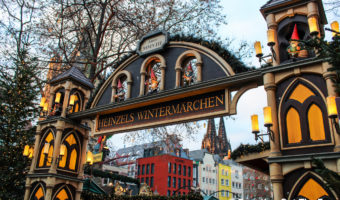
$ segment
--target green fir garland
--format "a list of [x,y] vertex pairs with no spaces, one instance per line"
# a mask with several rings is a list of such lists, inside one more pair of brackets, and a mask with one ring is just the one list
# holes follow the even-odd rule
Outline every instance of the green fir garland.
[[234,160],[242,156],[252,153],[259,153],[270,149],[270,143],[268,142],[264,142],[266,143],[260,143],[255,145],[251,145],[247,144],[246,145],[242,144],[234,150],[231,154],[231,158]]

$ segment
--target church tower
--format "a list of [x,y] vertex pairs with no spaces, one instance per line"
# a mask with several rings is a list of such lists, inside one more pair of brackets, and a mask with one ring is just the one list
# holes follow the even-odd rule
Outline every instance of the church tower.
[[229,149],[231,152],[231,148],[230,141],[229,142],[226,133],[224,121],[223,117],[220,117],[219,129],[218,132],[219,150],[219,155],[222,157],[227,156]]
[[26,180],[25,200],[43,199],[47,200],[58,199],[72,199],[79,200],[83,185],[83,168],[86,161],[86,154],[90,128],[85,124],[81,123],[76,123],[68,119],[68,114],[83,111],[90,96],[90,92],[93,88],[93,84],[86,78],[78,68],[73,67],[63,73],[56,76],[50,82],[49,92],[50,98],[46,101],[41,102],[44,106],[44,111],[38,123],[35,140],[32,162]]
[[202,142],[202,149],[207,149],[210,153],[215,154],[215,153],[217,149],[216,132],[215,123],[214,118],[212,118],[208,120],[207,131]]

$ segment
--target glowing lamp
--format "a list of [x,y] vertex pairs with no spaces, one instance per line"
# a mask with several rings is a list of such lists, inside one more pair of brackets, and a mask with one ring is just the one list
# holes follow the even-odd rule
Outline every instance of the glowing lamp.
[[40,103],[40,107],[43,107],[46,101],[46,98],[44,97],[42,97]]
[[308,23],[311,36],[312,35],[317,35],[319,31],[318,32],[317,18],[315,17],[312,17],[308,18]]
[[266,44],[269,46],[274,46],[275,44],[275,38],[274,40],[275,36],[275,31],[272,29],[268,29],[267,34],[268,43]]
[[45,103],[43,107],[43,111],[47,111],[48,109],[48,103]]
[[61,95],[61,94],[59,91],[56,95],[55,99],[55,103],[60,103]]
[[25,145],[23,153],[23,156],[28,156],[29,154],[29,149],[30,149],[29,145]]
[[257,40],[254,44],[255,51],[256,53],[256,57],[262,57],[263,56],[262,52],[261,43],[258,41]]
[[93,155],[91,151],[88,151],[87,154],[86,162],[90,165],[94,164],[93,163]]
[[265,107],[263,108],[264,118],[264,124],[267,128],[268,127],[272,126],[272,118],[271,107],[267,106],[269,107]]
[[333,96],[330,96],[328,97],[327,98],[327,104],[328,116],[331,118],[336,118],[337,116],[337,110],[335,98],[337,97]]
[[258,115],[253,115],[251,116],[252,128],[252,133],[259,133],[259,126],[258,119]]
[[34,149],[31,147],[29,150],[29,154],[28,158],[32,158],[33,156]]
[[45,143],[43,148],[43,152],[44,154],[48,154],[50,145],[49,143]]
[[60,148],[60,156],[64,156],[66,151],[66,145],[62,144]]
[[76,95],[71,95],[69,105],[73,106],[75,101]]
[[[339,32],[339,23],[337,21],[333,21],[331,24],[331,29],[336,32],[332,32],[332,36],[334,37],[338,35]],[[337,31],[338,33],[336,33]]]
[[228,159],[231,159],[231,150],[229,148],[228,153]]

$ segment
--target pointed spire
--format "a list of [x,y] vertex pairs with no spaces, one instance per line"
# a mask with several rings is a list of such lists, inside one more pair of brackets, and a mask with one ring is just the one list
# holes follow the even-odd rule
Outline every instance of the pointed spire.
[[293,40],[300,40],[298,33],[297,26],[297,24],[295,24],[291,38]]
[[208,150],[209,152],[213,154],[215,153],[217,149],[216,146],[217,146],[216,141],[216,132],[214,118],[212,118],[208,120],[207,131],[202,142],[202,149],[204,148]]
[[229,149],[230,151],[230,144],[227,138],[225,127],[224,121],[223,117],[220,117],[220,121],[219,125],[218,136],[220,144],[220,154],[223,155],[227,155],[228,151]]
[[121,89],[122,88],[122,84],[119,78],[118,81],[118,89]]

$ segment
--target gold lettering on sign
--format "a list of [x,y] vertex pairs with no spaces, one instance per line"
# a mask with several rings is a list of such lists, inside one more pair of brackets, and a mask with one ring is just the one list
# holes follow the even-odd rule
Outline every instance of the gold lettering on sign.
[[142,53],[150,51],[154,49],[160,48],[165,42],[165,35],[160,35],[152,37],[149,39],[145,40],[142,44],[140,48],[140,52],[142,52]]
[[181,102],[175,103],[168,103],[171,105],[161,106],[156,107],[152,108],[143,109],[136,111],[133,110],[128,113],[127,112],[120,114],[114,115],[114,114],[103,116],[98,118],[98,129],[105,128],[112,128],[116,126],[119,126],[136,122],[143,122],[151,120],[155,120],[167,117],[169,116],[176,117],[176,116],[181,117],[181,115],[185,116],[186,113],[192,113],[196,112],[198,113],[214,111],[214,108],[220,108],[222,109],[225,104],[224,97],[225,99],[224,93],[220,94],[212,96],[192,98],[196,100],[189,100]]

